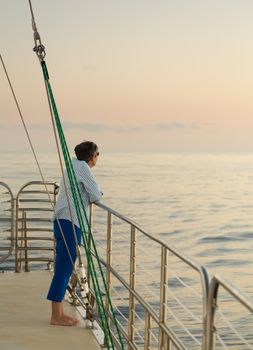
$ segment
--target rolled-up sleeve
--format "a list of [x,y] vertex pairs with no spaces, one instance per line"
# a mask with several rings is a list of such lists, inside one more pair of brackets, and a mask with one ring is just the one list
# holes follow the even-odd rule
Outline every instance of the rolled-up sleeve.
[[83,171],[79,173],[80,179],[80,181],[84,187],[84,188],[88,195],[90,203],[100,201],[102,197],[102,192],[99,187],[94,176],[90,170],[90,168],[89,167],[85,165],[84,167],[84,171]]

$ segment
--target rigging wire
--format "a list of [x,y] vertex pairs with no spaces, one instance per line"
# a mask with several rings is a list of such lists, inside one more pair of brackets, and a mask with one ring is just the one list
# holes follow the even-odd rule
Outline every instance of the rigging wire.
[[16,106],[18,110],[22,123],[25,130],[26,135],[34,157],[42,179],[45,184],[45,180],[37,157],[27,128],[26,125],[21,109],[15,93],[9,76],[3,59],[1,54],[0,53],[0,58],[4,71],[10,87],[13,97],[15,101]]
[[39,32],[38,32],[37,28],[33,11],[31,0],[28,0],[32,19],[32,26],[34,34],[34,38],[35,46],[33,49],[33,51],[35,51],[40,61],[41,61],[45,58],[46,54],[44,45],[42,45],[42,44]]
[[[79,264],[79,267],[83,268],[83,265],[80,252],[78,245],[76,230],[74,224],[73,215],[70,203],[69,195],[68,194],[66,180],[63,167],[63,164],[60,151],[59,143],[57,135],[53,113],[49,95],[45,80],[44,81],[47,97],[50,113],[54,136],[57,149],[57,152],[62,176],[64,187],[66,194],[68,208],[70,215],[72,226],[76,247],[77,256]],[[46,55],[45,46],[42,44],[39,32],[38,32],[33,10],[31,0],[29,0],[29,4],[32,20],[32,27],[34,34],[34,38],[35,46],[33,49],[34,53],[35,51],[41,63],[42,63]],[[59,220],[57,220],[59,227],[61,228]],[[74,265],[73,261],[71,256],[72,265]],[[64,237],[63,232],[62,235]]]
[[[86,275],[84,269],[84,265],[82,261],[80,249],[78,245],[78,241],[75,227],[74,223],[72,210],[71,208],[70,201],[67,188],[66,179],[63,167],[63,164],[60,151],[59,143],[57,135],[53,113],[48,90],[45,79],[44,81],[47,97],[50,113],[53,130],[57,151],[63,182],[66,195],[68,208],[72,224],[72,228],[74,236],[75,241],[77,258],[81,276],[81,280],[76,272],[72,258],[69,254],[73,268],[73,272],[74,272],[82,292],[84,291],[86,295],[85,298],[87,298],[86,304],[87,306],[87,310],[90,309],[88,300],[87,296],[88,292]],[[32,5],[31,0],[28,0],[32,19],[32,26],[34,37],[35,46],[33,49],[34,53],[35,51],[41,65],[46,55],[45,46],[42,44],[40,35],[37,29],[37,25],[36,24]],[[64,243],[68,251],[69,251],[61,226],[60,222],[56,215],[55,216],[57,222],[61,232],[61,234],[64,240]]]
[[[23,126],[33,155],[41,177],[42,181],[44,185],[51,205],[54,213],[55,213],[54,206],[54,204],[50,195],[50,193],[45,179],[37,156],[26,124],[24,117],[22,112],[15,92],[9,75],[4,61],[2,56],[0,53],[0,59],[10,88],[20,117]],[[81,285],[81,282],[77,272],[69,249],[64,235],[59,221],[56,217],[61,233],[66,249],[72,265],[73,267],[73,273],[76,275],[79,285]],[[80,253],[78,249],[78,258],[80,255]],[[79,261],[80,263],[80,258]]]

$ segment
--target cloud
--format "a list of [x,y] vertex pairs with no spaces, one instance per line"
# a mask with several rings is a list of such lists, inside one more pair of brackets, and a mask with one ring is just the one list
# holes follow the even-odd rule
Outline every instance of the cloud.
[[[145,128],[141,126],[127,125],[121,125],[117,124],[113,125],[101,123],[86,123],[66,122],[62,121],[62,123],[63,129],[74,130],[79,129],[77,130],[84,129],[91,132],[117,132],[121,133],[138,132],[142,131]],[[51,124],[32,124],[26,123],[26,126],[28,130],[38,130],[42,131],[51,129]],[[23,127],[22,123],[12,124],[6,124],[2,123],[1,125],[0,123],[0,130],[6,129],[10,130],[23,128]]]
[[[160,123],[151,124],[135,125],[126,124],[126,125],[115,124],[95,123],[83,123],[62,121],[63,129],[70,130],[86,130],[90,132],[99,133],[109,132],[124,133],[135,133],[144,132],[149,130],[154,131],[162,131],[167,132],[175,130],[194,130],[208,127],[211,125],[195,123],[195,122],[189,124],[180,122]],[[27,123],[26,125],[28,130],[33,130],[46,131],[52,128],[50,124],[31,124]],[[13,125],[4,124],[0,124],[0,129],[19,129],[23,126],[21,123]]]
[[36,130],[36,129],[41,130],[47,130],[51,128],[51,125],[49,124],[28,124],[27,126],[28,128]]
[[6,124],[0,124],[0,130],[7,129],[8,127],[8,125]]
[[200,128],[200,124],[194,123],[196,122],[188,124],[179,122],[172,122],[170,123],[158,123],[153,125],[153,127],[159,130],[167,130],[184,129],[196,129]]
[[87,64],[82,66],[82,70],[92,72],[98,71],[99,70],[99,66],[94,65],[90,64]]
[[138,132],[140,131],[144,128],[140,126],[122,125],[111,125],[100,123],[79,123],[67,122],[63,122],[63,127],[67,129],[85,129],[91,132],[119,132],[123,133],[134,132]]
[[67,122],[63,122],[63,127],[67,129],[78,129],[82,128],[92,132],[120,132],[124,133],[133,132],[139,132],[152,129],[153,130],[165,131],[174,130],[178,130],[198,129],[204,126],[194,122],[188,124],[179,122],[163,123],[148,124],[140,125],[110,125],[102,123],[81,123]]
[[[30,129],[37,130],[35,129],[42,130],[48,130],[51,126],[52,125],[44,124],[32,124],[26,123],[26,126],[28,130],[32,130]],[[21,123],[13,124],[0,124],[0,129],[9,129],[13,130],[14,129],[18,129],[23,128],[23,124],[20,122]]]

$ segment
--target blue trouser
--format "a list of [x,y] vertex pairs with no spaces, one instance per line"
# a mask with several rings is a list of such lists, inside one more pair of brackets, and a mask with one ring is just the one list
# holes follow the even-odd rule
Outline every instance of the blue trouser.
[[[76,243],[73,230],[72,222],[68,220],[60,219],[59,220],[59,225],[55,219],[54,224],[54,234],[56,241],[56,255],[54,275],[51,284],[47,297],[47,299],[53,301],[57,302],[61,302],[64,298],[68,283],[70,277],[73,271],[73,265],[69,256],[68,250],[66,249],[66,245],[67,244],[70,253],[72,258],[73,263],[75,263],[76,257]],[[75,230],[77,238],[78,244],[81,245],[81,232],[79,228],[75,225]],[[65,245],[65,243],[61,231],[59,227],[60,223],[60,225],[66,241]]]

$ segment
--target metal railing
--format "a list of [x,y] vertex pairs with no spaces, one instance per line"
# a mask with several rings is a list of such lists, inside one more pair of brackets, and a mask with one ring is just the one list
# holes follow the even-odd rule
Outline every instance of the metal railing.
[[52,218],[55,202],[56,204],[56,196],[58,192],[59,186],[56,182],[48,182],[44,183],[40,181],[31,181],[22,186],[18,193],[16,199],[16,218],[15,241],[15,271],[20,273],[23,263],[25,271],[29,271],[32,262],[34,266],[35,264],[44,262],[48,264],[53,263],[55,256],[55,243],[53,235],[52,222]]
[[[225,349],[242,350],[253,349],[253,304],[246,296],[229,282],[218,276],[213,276],[210,282],[207,269],[171,246],[153,236],[135,222],[101,203],[91,206],[91,227],[103,267],[110,296],[127,349],[162,350],[216,350]],[[51,198],[50,200],[42,182],[33,180],[22,187],[15,198],[7,185],[0,181],[0,252],[5,252],[0,257],[1,266],[5,262],[10,260],[15,252],[15,269],[18,273],[23,269],[28,272],[37,263],[51,263],[54,259],[55,250],[51,220],[53,210],[50,202],[55,203],[59,184],[52,182],[46,182]],[[105,300],[108,319],[113,333],[115,331],[107,300]],[[115,339],[115,347],[121,348]]]
[[[104,205],[100,203],[96,205],[96,210],[100,209],[98,213],[92,215],[93,234],[97,243],[102,263],[105,267],[107,281],[113,304],[119,317],[121,328],[129,349],[138,349],[142,347],[146,349],[173,349],[204,349],[206,330],[208,279],[207,270],[177,250],[152,236],[136,223]],[[198,317],[192,318],[192,322],[187,319],[188,315],[193,315],[192,308],[197,308],[199,313]],[[108,214],[103,217],[101,210]],[[117,259],[117,253],[120,254],[120,260]],[[180,300],[181,295],[185,300]],[[105,230],[107,236],[105,240]]]
[[12,254],[14,247],[14,229],[15,225],[14,210],[15,202],[14,197],[10,188],[5,183],[0,181],[0,264],[4,261]]
[[[138,224],[101,203],[97,203],[91,212],[91,219],[92,231],[97,244],[100,257],[105,269],[109,291],[126,344],[129,349],[189,350],[200,349],[204,350],[227,349],[240,350],[253,349],[253,304],[244,294],[231,284],[220,277],[215,275],[209,282],[208,273],[206,269],[171,246],[157,239],[142,228]],[[226,290],[227,296],[217,294],[219,288]],[[217,313],[222,321],[217,321]],[[112,316],[108,312],[108,317]]]
[[[0,194],[0,200],[1,204],[0,211],[0,252],[5,252],[5,254],[0,256],[0,263],[5,263],[8,269],[11,269],[13,264],[15,265],[15,271],[19,272],[23,269],[26,271],[36,268],[41,268],[41,264],[49,265],[54,261],[55,255],[55,241],[52,233],[53,231],[51,221],[57,193],[60,185],[54,182],[46,182],[47,191],[43,182],[39,181],[32,181],[27,183],[20,189],[15,198],[8,186],[0,181],[0,187],[4,189]],[[11,259],[13,251],[15,254],[15,260]],[[6,242],[9,242],[8,246]]]
[[252,301],[247,298],[241,291],[219,275],[217,275],[212,278],[209,289],[209,295],[207,309],[207,328],[206,349],[210,350],[219,349],[228,349],[233,346],[234,350],[237,343],[237,349],[244,350],[253,349],[253,333],[252,329],[253,321],[253,308]]

